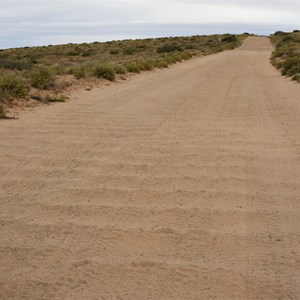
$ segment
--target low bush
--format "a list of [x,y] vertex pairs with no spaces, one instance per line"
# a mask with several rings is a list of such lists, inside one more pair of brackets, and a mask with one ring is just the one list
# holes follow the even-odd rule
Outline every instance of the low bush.
[[87,72],[85,67],[83,66],[80,66],[72,68],[69,70],[69,74],[72,74],[76,79],[80,79],[88,77],[87,76]]
[[16,70],[22,71],[23,70],[28,70],[32,67],[33,63],[33,61],[28,59],[19,59],[13,56],[12,56],[5,54],[0,54],[0,67],[2,68]]
[[133,73],[140,73],[141,70],[139,64],[136,62],[128,62],[130,63],[126,63],[125,66],[128,72]]
[[63,95],[61,95],[57,97],[55,97],[47,95],[44,100],[44,102],[49,103],[53,103],[58,102],[62,103],[67,102],[65,101],[69,98],[67,96]]
[[299,82],[300,82],[300,73],[296,73],[298,74],[293,75],[292,80]]
[[123,75],[127,73],[127,69],[123,66],[121,65],[117,65],[115,66],[114,67],[115,73],[121,75]]
[[112,55],[116,55],[120,53],[120,50],[116,49],[112,49],[111,51],[110,49],[110,54]]
[[19,98],[23,98],[27,96],[29,92],[29,87],[25,80],[19,76],[12,74],[8,74],[10,75],[1,76],[0,79],[0,90],[2,95],[6,96],[10,96]]
[[283,62],[282,67],[282,74],[284,75],[291,76],[296,74],[300,72],[300,57],[289,57]]
[[159,62],[158,60],[157,67],[160,68],[168,68],[168,62],[165,60],[160,60]]
[[108,65],[97,65],[94,70],[93,75],[99,78],[108,79],[106,80],[114,81],[115,79],[115,71],[113,67]]
[[179,46],[177,45],[172,45],[166,44],[158,48],[157,49],[157,53],[168,53],[178,51],[180,52],[184,50]]
[[3,107],[0,103],[0,119],[6,118],[5,117],[5,112]]
[[50,68],[44,67],[38,67],[40,68],[33,69],[27,73],[30,81],[31,86],[38,89],[49,89],[49,88],[54,86],[55,80],[55,76],[54,72]]
[[226,37],[222,38],[221,42],[222,40],[222,42],[231,43],[237,43],[238,41],[237,37],[234,35],[227,35]]
[[192,54],[189,52],[182,52],[181,55],[182,59],[187,60],[191,59],[192,58]]
[[183,58],[181,53],[173,53],[169,54],[164,57],[165,61],[169,64],[173,64],[177,62],[182,62]]
[[276,47],[272,54],[271,59],[272,65],[281,71],[282,75],[292,77],[292,80],[299,81],[300,67],[300,37],[297,32],[289,33],[281,32],[277,32],[271,36],[271,40]]
[[154,69],[154,62],[149,60],[142,60],[138,62],[138,64],[140,68],[141,71],[149,71]]
[[135,54],[138,50],[137,49],[132,47],[133,48],[127,48],[123,50],[123,54],[126,55],[131,55]]

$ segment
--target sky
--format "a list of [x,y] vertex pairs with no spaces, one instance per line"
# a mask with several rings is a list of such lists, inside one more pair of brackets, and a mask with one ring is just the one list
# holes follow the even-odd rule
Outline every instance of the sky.
[[102,41],[172,36],[183,36],[222,33],[240,33],[247,32],[262,35],[268,35],[278,30],[285,31],[291,31],[295,29],[300,29],[300,0],[289,1],[253,0],[234,0],[230,1],[218,0],[125,0],[0,0],[0,49],[19,47]]

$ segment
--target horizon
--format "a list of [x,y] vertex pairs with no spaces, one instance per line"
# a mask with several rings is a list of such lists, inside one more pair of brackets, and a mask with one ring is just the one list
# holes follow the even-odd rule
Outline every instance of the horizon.
[[297,30],[292,28],[288,29],[285,28],[284,30],[276,30],[269,32],[262,31],[258,33],[250,30],[240,30],[240,32],[224,31],[225,32],[219,31],[221,32],[214,31],[206,33],[205,32],[190,34],[178,34],[174,33],[170,35],[166,34],[167,35],[157,35],[149,36],[143,35],[139,36],[135,35],[131,36],[129,35],[119,36],[121,37],[115,36],[111,36],[111,38],[103,39],[97,39],[93,40],[93,39],[88,40],[80,39],[76,39],[72,41],[67,41],[54,43],[34,44],[35,43],[30,44],[26,44],[19,46],[11,46],[0,48],[0,50],[19,49],[23,48],[40,47],[57,46],[71,44],[97,43],[103,43],[115,41],[134,40],[158,39],[162,38],[185,37],[195,36],[216,35],[220,35],[229,34],[238,35],[246,33],[257,36],[264,36],[268,37],[278,31],[289,32]]
[[267,36],[277,31],[292,31],[299,28],[298,16],[296,12],[300,10],[300,4],[295,1],[279,1],[235,0],[228,1],[222,0],[173,0],[154,1],[144,0],[117,0],[105,1],[88,0],[84,1],[80,0],[54,0],[50,3],[43,0],[4,0],[0,14],[1,18],[0,49],[6,49],[39,46],[101,42],[116,40],[202,35],[222,34],[226,33],[239,34],[246,32],[257,35]]

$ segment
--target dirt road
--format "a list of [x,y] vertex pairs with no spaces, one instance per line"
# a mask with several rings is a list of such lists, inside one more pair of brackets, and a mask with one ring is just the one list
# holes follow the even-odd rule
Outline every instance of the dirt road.
[[23,114],[18,121],[8,120],[0,123],[0,185],[0,299],[245,299],[300,299],[300,86],[282,77],[268,62],[272,49],[267,38],[248,38],[240,49],[193,60],[168,69],[142,75],[128,82],[116,83],[100,89],[78,92],[69,103],[48,106]]

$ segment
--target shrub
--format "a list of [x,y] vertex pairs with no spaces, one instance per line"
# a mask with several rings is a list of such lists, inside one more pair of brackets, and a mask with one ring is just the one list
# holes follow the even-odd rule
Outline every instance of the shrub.
[[127,69],[123,66],[121,65],[117,65],[115,66],[114,67],[115,73],[118,74],[123,75],[127,73]]
[[132,55],[137,52],[137,49],[135,48],[127,48],[123,50],[123,54],[126,55]]
[[169,54],[164,58],[168,64],[172,64],[177,62],[181,62],[182,61],[182,57],[180,53],[171,53],[173,54]]
[[103,78],[111,81],[115,80],[115,71],[113,67],[108,65],[98,65],[100,66],[96,66],[93,73],[95,76],[99,78]]
[[69,74],[71,74],[77,79],[81,79],[87,77],[86,68],[83,66],[78,66],[80,67],[75,67],[69,70]]
[[157,53],[168,53],[178,51],[180,52],[184,50],[179,46],[177,45],[172,45],[166,44],[158,48],[157,49]]
[[181,55],[182,59],[187,60],[191,59],[192,58],[192,54],[189,52],[182,52]]
[[114,49],[110,50],[110,52],[111,55],[116,55],[120,53],[121,52],[117,49]]
[[51,69],[44,67],[40,67],[32,70],[28,73],[28,78],[29,76],[31,86],[32,86],[39,89],[47,89],[54,85],[55,80],[55,76],[54,73]]
[[140,70],[144,71],[146,71],[144,70],[149,71],[154,69],[154,62],[149,60],[142,60],[138,62],[140,69]]
[[57,96],[59,97],[54,97],[47,95],[44,100],[44,102],[48,103],[61,102],[61,103],[66,102],[66,101],[68,98],[67,96],[63,95]]
[[6,118],[5,117],[5,112],[3,107],[0,103],[0,119]]
[[300,82],[300,73],[296,73],[298,74],[293,75],[292,80],[299,82]]
[[140,71],[140,66],[135,62],[128,62],[130,63],[126,63],[125,66],[128,72],[135,73],[140,73],[141,69]]
[[19,70],[27,70],[31,68],[33,63],[33,61],[26,59],[18,59],[17,57],[11,56],[7,54],[0,54],[0,67],[8,69]]
[[222,38],[221,42],[222,40],[222,42],[231,43],[237,43],[238,41],[237,37],[234,35],[227,35],[226,37]]
[[168,62],[165,60],[160,60],[157,65],[158,68],[168,68]]
[[0,89],[1,93],[5,96],[11,96],[21,98],[23,98],[27,96],[29,92],[29,88],[27,84],[24,79],[16,75],[10,75],[7,75],[0,77]]
[[293,43],[294,42],[294,38],[292,36],[288,35],[286,36],[284,36],[277,45],[277,47],[280,47],[290,43]]
[[300,72],[300,57],[289,57],[283,62],[282,67],[283,67],[282,74],[290,76]]

